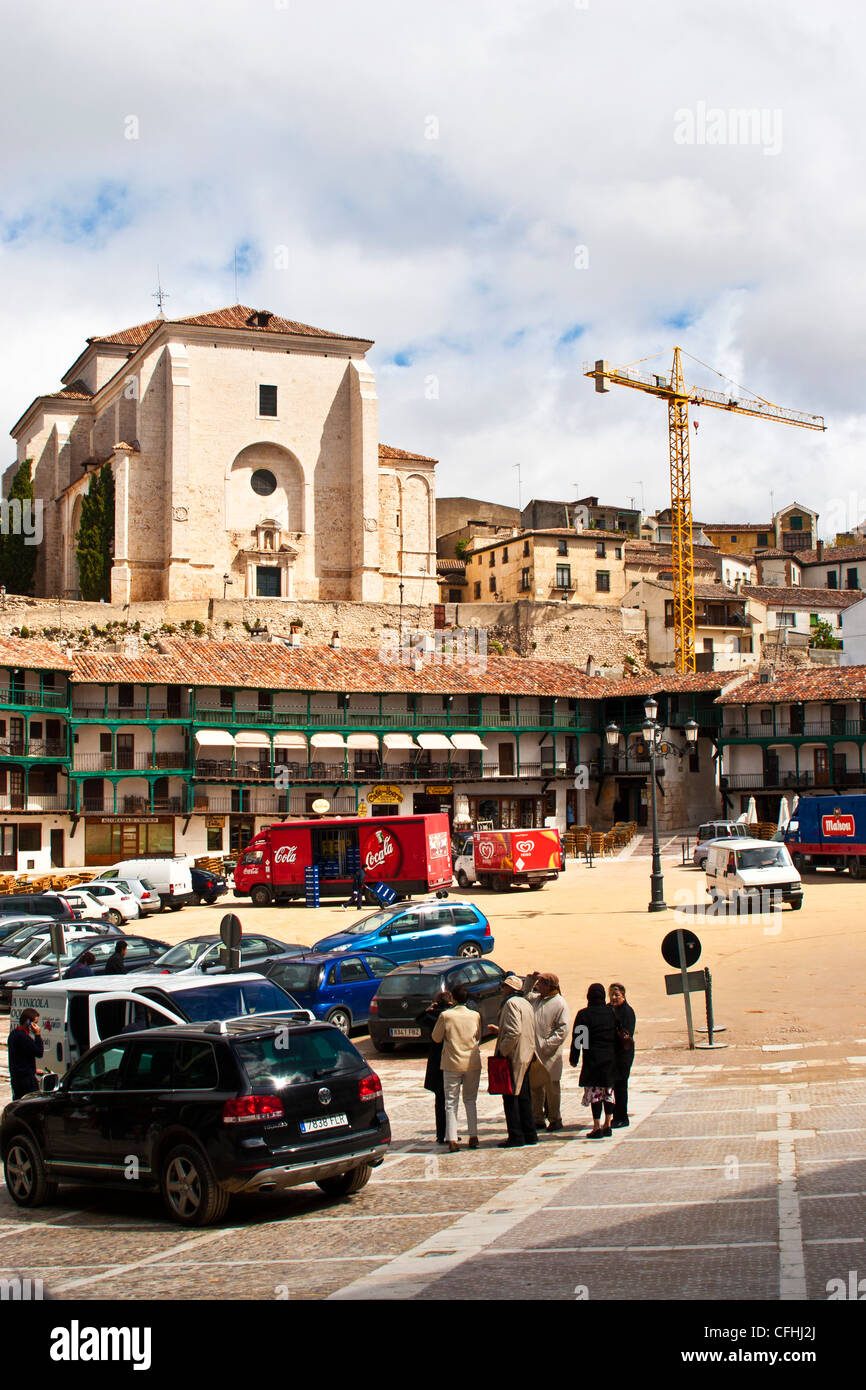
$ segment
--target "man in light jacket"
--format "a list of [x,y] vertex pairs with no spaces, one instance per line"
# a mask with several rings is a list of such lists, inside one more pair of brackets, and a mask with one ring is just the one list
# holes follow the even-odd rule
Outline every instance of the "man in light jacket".
[[443,1075],[445,1106],[445,1140],[451,1153],[458,1151],[457,1117],[460,1092],[462,1086],[469,1136],[469,1149],[478,1149],[477,1100],[481,1071],[481,1057],[478,1045],[482,1030],[480,1013],[468,1008],[469,990],[466,985],[455,985],[452,991],[455,1006],[442,1012],[437,1020],[432,1033],[433,1043],[443,1043],[441,1062]]
[[561,1111],[561,1081],[563,1066],[563,1047],[569,1033],[570,1021],[569,1009],[561,995],[558,977],[550,972],[536,976],[533,992],[529,996],[535,1014],[535,1057],[530,1069],[530,1086],[534,1120],[538,1130],[544,1127],[545,1101],[547,1106],[548,1130],[553,1131],[563,1130]]
[[537,1131],[533,1117],[530,1087],[530,1068],[535,1052],[535,1017],[532,1005],[523,995],[524,981],[516,975],[507,975],[503,983],[508,992],[498,1017],[496,1055],[508,1057],[510,1063],[514,1095],[502,1097],[508,1136],[499,1147],[519,1147],[537,1143]]

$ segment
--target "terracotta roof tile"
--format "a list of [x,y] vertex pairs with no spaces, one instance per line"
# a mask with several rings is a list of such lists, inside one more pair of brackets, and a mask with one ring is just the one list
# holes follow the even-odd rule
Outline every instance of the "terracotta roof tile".
[[127,345],[134,347],[141,346],[164,322],[171,326],[194,326],[229,330],[246,329],[265,333],[368,342],[373,340],[328,331],[271,314],[266,325],[255,322],[256,315],[261,312],[242,305],[233,305],[219,310],[174,320],[165,320],[157,318],[112,334],[98,335],[87,339],[87,343],[103,343]]
[[799,668],[780,671],[770,683],[761,683],[757,678],[753,678],[721,696],[717,703],[736,704],[824,701],[866,698],[866,666],[856,666]]
[[833,547],[825,546],[820,557],[816,550],[802,551],[796,552],[802,564],[836,564],[851,560],[859,560],[866,559],[866,540],[849,546]]
[[0,665],[9,668],[34,669],[48,669],[72,671],[73,667],[71,662],[60,647],[44,640],[29,638],[0,637]]
[[378,449],[380,459],[396,459],[436,463],[437,459],[422,455],[418,453],[411,452],[392,446],[380,443]]
[[48,393],[49,398],[90,399],[94,394],[82,379],[77,379],[73,383],[54,392]]
[[767,605],[781,608],[807,610],[815,611],[816,609],[835,610],[844,609],[861,600],[864,596],[861,590],[837,590],[799,586],[769,586],[743,585],[743,593]]
[[445,558],[443,559],[437,559],[437,572],[446,573],[454,573],[459,572],[465,575],[465,562],[461,559]]

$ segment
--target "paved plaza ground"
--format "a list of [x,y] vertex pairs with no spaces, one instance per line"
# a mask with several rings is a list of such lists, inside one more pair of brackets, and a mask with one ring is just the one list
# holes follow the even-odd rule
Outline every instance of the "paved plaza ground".
[[[650,853],[643,839],[623,858],[576,864],[543,893],[472,894],[490,917],[497,942],[493,960],[513,970],[555,970],[572,1012],[582,1005],[589,982],[623,980],[637,1015],[637,1052],[631,1087],[631,1127],[595,1144],[584,1140],[589,1124],[574,1073],[566,1068],[563,1133],[542,1135],[538,1147],[502,1151],[502,1102],[481,1092],[479,1149],[450,1155],[433,1142],[432,1099],[422,1088],[424,1056],[416,1047],[378,1058],[364,1033],[354,1039],[381,1075],[395,1139],[389,1157],[362,1193],[341,1201],[326,1201],[315,1187],[233,1204],[223,1225],[197,1234],[170,1225],[157,1197],[63,1187],[57,1205],[23,1213],[0,1191],[0,1274],[28,1272],[60,1299],[324,1299],[827,1300],[829,1281],[866,1271],[866,970],[866,886],[832,874],[806,876],[804,909],[764,920],[703,918],[703,875],[681,866],[679,844],[669,844],[664,862],[668,914],[648,915]],[[681,999],[666,997],[659,941],[681,919],[699,934],[715,984],[717,1019],[726,1026],[724,1050],[688,1052]],[[244,923],[285,939],[311,943],[349,917],[337,908],[254,909],[225,899],[222,905],[153,917],[144,928],[171,941],[215,927],[225,911],[236,907]],[[0,1101],[9,1095],[5,1074],[0,1077]]]

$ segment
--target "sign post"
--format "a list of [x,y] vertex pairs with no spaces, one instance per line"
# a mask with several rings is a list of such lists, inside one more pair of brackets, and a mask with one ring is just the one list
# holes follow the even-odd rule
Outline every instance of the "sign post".
[[221,954],[221,960],[228,971],[238,971],[240,964],[240,946],[243,932],[242,925],[236,914],[226,914],[220,921],[220,935],[224,948]]
[[695,1046],[694,1029],[690,999],[690,988],[702,989],[706,986],[703,972],[694,972],[690,976],[688,967],[696,963],[701,953],[701,943],[694,933],[685,929],[679,928],[665,935],[661,948],[663,957],[667,964],[679,968],[680,973],[679,977],[666,976],[667,994],[683,992],[684,999],[689,1049],[694,1050]]
[[51,923],[49,931],[51,949],[55,956],[57,966],[58,980],[61,975],[60,959],[65,953],[65,933],[63,925],[61,921],[55,921]]
[[725,1026],[715,1024],[712,997],[712,980],[710,971],[707,967],[704,971],[705,981],[706,1019],[707,1025],[706,1029],[698,1029],[701,1033],[706,1032],[708,1040],[699,1042],[695,1045],[700,1049],[704,1050],[725,1048],[727,1044],[714,1041],[714,1034],[721,1031],[726,1031]]

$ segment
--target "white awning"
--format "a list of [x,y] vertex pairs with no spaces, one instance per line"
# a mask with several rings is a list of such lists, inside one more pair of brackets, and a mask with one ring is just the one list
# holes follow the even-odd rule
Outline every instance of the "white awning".
[[345,748],[345,741],[342,735],[332,732],[314,733],[311,739],[311,745],[315,748]]
[[417,749],[419,746],[415,741],[411,735],[404,733],[389,733],[384,736],[384,742],[386,749]]
[[270,747],[270,738],[266,733],[259,731],[240,731],[235,738],[235,742],[238,747],[244,746],[249,747]]
[[453,745],[448,737],[440,733],[423,733],[418,735],[418,743],[422,749],[451,750]]
[[478,735],[474,733],[456,733],[451,735],[451,740],[454,748],[487,751],[486,746]]
[[221,730],[204,729],[196,732],[196,742],[198,746],[213,747],[235,747],[235,739],[229,732]]
[[275,734],[273,742],[274,748],[294,748],[306,750],[307,744],[306,736],[300,733],[292,732],[281,732]]
[[349,733],[347,740],[347,746],[352,749],[378,750],[379,742],[377,735],[370,733]]

